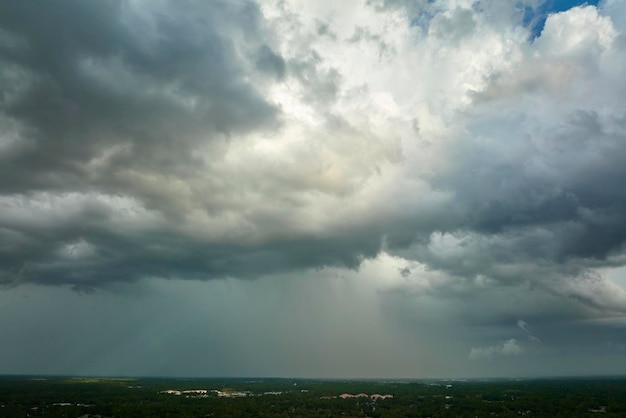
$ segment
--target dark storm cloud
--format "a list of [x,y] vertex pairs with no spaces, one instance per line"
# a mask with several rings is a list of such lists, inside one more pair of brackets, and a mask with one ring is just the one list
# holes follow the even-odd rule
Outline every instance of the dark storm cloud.
[[[20,218],[20,203],[3,201],[5,208],[11,208],[0,219],[7,227],[0,229],[0,235],[3,245],[0,260],[3,266],[0,280],[8,284],[15,284],[25,281],[49,284],[75,284],[87,289],[105,282],[135,280],[144,277],[157,277],[203,279],[232,276],[243,278],[256,278],[270,273],[329,265],[342,265],[356,269],[363,257],[374,257],[380,250],[379,234],[368,231],[352,231],[327,238],[291,237],[277,239],[262,246],[235,242],[209,242],[191,237],[172,227],[160,224],[145,230],[126,229],[119,222],[119,213],[95,196],[73,196],[73,202],[63,202],[56,208],[59,212],[47,219],[36,220],[37,213]],[[147,218],[151,214],[141,214]]]
[[[355,269],[363,258],[375,256],[381,249],[381,229],[339,229],[332,235],[313,237],[294,233],[253,244],[230,238],[213,238],[210,231],[200,237],[193,234],[204,229],[189,218],[198,212],[208,217],[247,210],[250,185],[213,169],[241,134],[275,129],[280,122],[277,108],[266,100],[251,81],[280,82],[287,73],[286,61],[265,42],[263,24],[258,6],[249,2],[181,2],[139,6],[120,1],[101,2],[95,7],[70,0],[37,5],[29,3],[2,3],[0,23],[6,46],[2,51],[2,61],[9,66],[0,82],[13,93],[2,102],[3,121],[16,139],[2,155],[0,190],[3,194],[1,281],[12,284],[28,281],[43,283],[68,283],[89,287],[105,282],[155,276],[175,278],[257,277],[271,272],[339,264]],[[290,63],[313,101],[332,103],[337,91],[337,73],[317,68],[321,61],[312,54],[312,61]],[[262,219],[253,214],[232,229],[244,228],[246,222],[284,229],[278,219]],[[132,211],[134,220],[123,220]],[[147,221],[148,227],[133,227]],[[230,202],[240,193],[244,198]],[[255,181],[265,181],[259,173]]]
[[[129,0],[90,2],[54,0],[45,2],[0,2],[0,288],[0,330],[12,343],[0,345],[0,372],[175,375],[414,376],[490,376],[615,371],[624,354],[626,203],[626,146],[624,12],[618,1],[606,0],[601,7],[581,7],[550,15],[541,34],[534,39],[523,18],[524,7],[537,7],[542,2],[486,0],[460,7],[458,1],[360,0],[157,1]],[[32,335],[52,341],[44,358]]]
[[[183,180],[208,167],[192,153],[199,147],[208,148],[217,161],[229,136],[277,124],[277,109],[263,98],[248,78],[250,67],[257,66],[279,80],[285,75],[284,59],[258,40],[263,30],[258,6],[250,2],[182,2],[136,6],[124,1],[106,1],[90,4],[80,1],[66,0],[44,3],[8,2],[0,3],[0,59],[4,68],[0,77],[0,88],[6,92],[0,106],[4,136],[10,137],[0,155],[0,191],[3,195],[1,270],[4,282],[34,281],[82,283],[133,278],[139,275],[212,277],[214,270],[224,275],[250,251],[258,261],[267,258],[261,251],[224,246],[202,248],[201,243],[186,242],[174,231],[158,227],[146,234],[132,235],[112,226],[117,216],[112,206],[96,198],[101,195],[133,196],[132,200],[179,219],[182,213],[171,199],[163,198],[120,172]],[[21,221],[13,215],[33,209],[31,203],[36,201],[51,210],[56,198],[61,222],[45,210]],[[81,241],[89,254],[86,260],[60,259],[59,254]]]
[[[509,139],[510,148],[504,149],[497,144],[505,133],[498,131],[480,141],[468,141],[452,153],[449,166],[432,176],[432,185],[455,191],[455,203],[466,213],[457,230],[462,234],[464,230],[473,236],[467,238],[466,257],[473,251],[480,252],[469,257],[476,262],[480,256],[505,263],[543,261],[563,266],[573,260],[603,260],[612,255],[621,254],[626,238],[626,194],[620,184],[626,176],[626,170],[621,162],[626,156],[623,145],[626,140],[626,132],[620,119],[601,122],[596,113],[579,110],[573,112],[556,132],[533,141],[511,131]],[[455,273],[469,272],[465,262]],[[445,263],[452,263],[452,258],[446,257]],[[490,134],[482,128],[481,135]]]
[[[510,45],[519,40],[501,28],[519,22],[515,7],[485,3],[483,8],[463,9],[400,1],[369,2],[373,13],[422,13],[429,29],[405,43],[392,26],[377,27],[378,18],[345,28],[329,22],[324,33],[338,33],[334,38],[319,34],[320,17],[312,15],[310,31],[280,4],[278,17],[267,19],[261,6],[251,2],[149,2],[105,1],[93,5],[71,0],[41,3],[9,2],[0,3],[0,84],[3,91],[0,118],[4,133],[0,157],[0,282],[68,283],[88,287],[112,281],[130,281],[145,277],[209,279],[219,277],[253,278],[279,272],[330,266],[355,268],[384,251],[423,263],[427,269],[470,281],[481,277],[501,285],[530,284],[558,292],[565,278],[589,278],[591,268],[618,265],[626,237],[626,194],[623,189],[626,132],[625,115],[609,110],[620,95],[600,84],[596,101],[567,107],[560,98],[611,74],[593,63],[598,51],[608,50],[603,22],[593,7],[575,11],[592,23],[587,43],[574,44],[574,53],[562,47],[561,31],[546,27],[545,34],[507,54],[482,56],[475,46],[490,41]],[[603,304],[595,295],[576,286],[565,293],[595,307]],[[427,107],[442,124],[413,117]],[[545,102],[548,116],[539,113],[529,96]],[[470,67],[466,90],[452,90]],[[374,61],[349,67],[370,52]],[[400,267],[402,278],[411,279],[414,269]],[[407,129],[407,120],[419,122],[420,130]],[[412,68],[425,81],[416,87]],[[619,69],[621,52],[610,50]],[[416,134],[424,148],[414,153]],[[381,47],[393,52],[381,60]],[[489,27],[493,15],[503,18]],[[461,62],[472,55],[473,65]],[[407,30],[415,28],[409,16]],[[578,22],[556,21],[561,26]]]
[[127,2],[107,1],[91,4],[70,0],[40,3],[4,1],[0,6],[0,24],[3,34],[19,41],[18,46],[0,51],[3,64],[2,91],[15,91],[2,101],[2,115],[20,125],[17,132],[27,143],[3,158],[0,186],[4,192],[21,192],[31,189],[66,188],[74,189],[87,187],[83,179],[87,173],[78,166],[117,144],[132,145],[129,155],[116,158],[111,163],[111,170],[130,165],[177,173],[197,163],[191,155],[194,143],[202,142],[211,143],[231,134],[273,123],[275,111],[245,78],[246,69],[230,36],[254,38],[260,30],[258,6],[244,2],[178,2],[160,11],[139,6],[133,11]]
[[[605,171],[612,173],[601,179],[597,172],[577,173],[580,177],[569,177],[567,182],[524,178],[523,170],[509,172],[498,170],[498,174],[476,175],[469,179],[458,176],[454,183],[456,198],[453,203],[466,214],[457,226],[430,236],[421,242],[415,241],[405,249],[394,249],[395,253],[408,259],[418,260],[434,270],[444,271],[458,278],[474,280],[486,279],[494,284],[512,286],[524,285],[566,295],[601,311],[625,311],[626,301],[619,297],[612,301],[607,296],[613,292],[592,270],[599,267],[621,266],[626,238],[626,200],[617,185],[611,183],[618,178],[626,178],[621,164],[608,162],[613,159],[607,156]],[[489,170],[488,163],[482,162],[475,166]],[[587,181],[595,176],[595,188]],[[621,288],[615,288],[615,296],[622,294]]]

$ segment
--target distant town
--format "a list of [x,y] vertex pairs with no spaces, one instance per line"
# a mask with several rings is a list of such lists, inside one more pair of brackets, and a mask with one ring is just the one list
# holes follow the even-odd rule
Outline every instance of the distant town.
[[[171,389],[158,392],[166,394],[180,396],[205,398],[208,397],[210,392],[215,394],[219,397],[230,398],[239,398],[253,396],[273,395],[273,396],[285,394],[287,392],[281,391],[267,391],[262,393],[256,394],[249,391],[223,390],[213,390],[209,391],[205,389],[177,390],[172,389]],[[373,394],[369,395],[365,393],[352,394],[348,393],[343,393],[336,396],[320,396],[320,399],[334,399],[339,398],[343,399],[354,398],[368,398],[374,400],[380,400],[393,398],[393,395],[389,394]],[[302,388],[301,393],[306,393],[309,391]]]

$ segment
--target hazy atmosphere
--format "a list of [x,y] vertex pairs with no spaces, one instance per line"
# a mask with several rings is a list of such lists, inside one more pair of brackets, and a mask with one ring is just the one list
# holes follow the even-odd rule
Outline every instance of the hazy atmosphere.
[[551,0],[182,0],[0,1],[0,374],[60,374],[126,376],[243,376],[396,378],[596,375],[626,372],[626,0],[583,2]]

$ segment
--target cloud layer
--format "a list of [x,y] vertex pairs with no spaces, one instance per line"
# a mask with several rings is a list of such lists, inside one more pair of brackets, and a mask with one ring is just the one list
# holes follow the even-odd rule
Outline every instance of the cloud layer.
[[[626,65],[623,7],[615,0],[547,15],[541,34],[534,34],[527,10],[540,10],[538,2],[464,1],[233,1],[104,1],[94,5],[74,0],[60,0],[35,6],[26,2],[0,3],[0,261],[0,283],[11,286],[27,283],[68,284],[84,290],[148,278],[212,279],[230,277],[247,279],[330,267],[358,269],[366,259],[399,264],[387,287],[411,294],[428,293],[448,297],[504,287],[532,289],[561,298],[564,307],[576,300],[578,316],[612,316],[626,313],[626,292],[603,272],[626,264],[626,195],[622,183],[626,175],[626,88],[622,80]],[[523,322],[517,324],[531,341],[534,337]]]

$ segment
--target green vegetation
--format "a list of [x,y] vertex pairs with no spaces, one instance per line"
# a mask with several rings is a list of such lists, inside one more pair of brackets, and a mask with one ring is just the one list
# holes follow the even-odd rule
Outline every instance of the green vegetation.
[[[420,382],[333,381],[275,379],[138,379],[1,377],[0,382],[0,417],[46,416],[51,417],[312,417],[481,417],[487,416],[508,417],[626,417],[626,378],[501,381],[442,381]],[[374,399],[367,397],[340,399],[342,393],[393,394],[391,399]],[[164,393],[169,390],[178,392]]]

